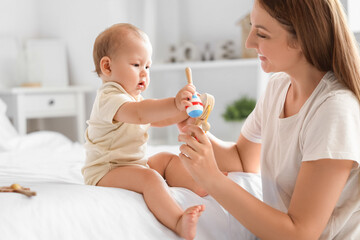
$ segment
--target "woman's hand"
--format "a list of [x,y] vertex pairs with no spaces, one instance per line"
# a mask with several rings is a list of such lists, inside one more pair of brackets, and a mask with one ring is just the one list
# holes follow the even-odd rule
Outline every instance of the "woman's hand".
[[196,119],[194,118],[192,118],[190,117],[186,114],[188,117],[184,120],[180,122],[177,123],[177,128],[178,126],[179,133],[184,133],[182,129],[186,126],[189,125],[191,125],[195,124]]
[[222,174],[219,170],[215,159],[211,143],[201,128],[195,125],[187,125],[182,128],[182,133],[178,136],[178,141],[186,143],[180,146],[180,152],[179,156],[184,165],[189,172],[192,176],[200,185],[206,189],[206,186],[209,181],[207,180],[216,179],[212,177],[218,174]]

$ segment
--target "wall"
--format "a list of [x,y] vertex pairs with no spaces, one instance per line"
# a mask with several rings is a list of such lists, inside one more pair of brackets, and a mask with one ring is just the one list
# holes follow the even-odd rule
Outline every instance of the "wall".
[[[222,1],[210,0],[96,0],[0,0],[0,37],[10,37],[15,40],[15,44],[21,51],[24,41],[30,38],[59,38],[66,42],[67,50],[69,75],[70,83],[74,85],[90,85],[96,88],[100,85],[100,81],[93,72],[92,53],[92,46],[95,38],[99,32],[116,22],[130,22],[145,30],[149,35],[154,47],[154,62],[162,62],[167,59],[170,44],[178,45],[189,41],[194,43],[201,48],[208,42],[214,46],[219,42],[230,39],[237,44],[237,51],[239,55],[240,43],[240,28],[235,23],[250,10],[253,1],[226,0]],[[235,82],[233,76],[252,76],[252,69],[248,72],[243,69],[238,71],[231,70],[233,74],[229,73],[227,69],[215,72],[203,70],[195,72],[195,77],[199,84],[199,91],[210,91],[219,89],[221,79],[227,79],[226,86],[232,88],[231,82]],[[152,83],[159,82],[153,88],[172,80],[180,84],[185,81],[183,73],[152,73]],[[73,119],[62,119],[60,120],[46,121],[46,124],[55,130],[65,131],[70,138],[74,139]],[[13,75],[0,69],[0,85],[9,84],[17,85],[23,76],[20,68],[13,68]],[[94,95],[89,95],[87,101],[87,113],[89,114]],[[242,91],[252,89],[251,84],[247,86],[239,85],[236,87]],[[168,94],[172,94],[175,89],[171,89]],[[35,131],[37,127],[36,124],[32,124]],[[353,0],[341,0],[346,3]],[[0,52],[8,46],[0,48]],[[5,66],[15,66],[13,63]],[[253,89],[248,94],[253,95]],[[158,93],[160,97],[165,93]]]
[[226,40],[233,40],[236,45],[237,56],[239,55],[240,43],[240,27],[235,24],[250,11],[253,0],[244,1],[232,0],[221,1],[221,5],[218,0],[199,0],[195,1],[187,0],[169,0],[163,1],[159,0],[157,7],[158,12],[156,30],[157,35],[156,44],[157,47],[154,56],[156,61],[164,61],[167,57],[170,45],[174,44],[178,45],[189,41],[198,46],[201,51],[206,43],[210,43],[214,49],[218,44]]
[[[130,1],[124,0],[79,0],[75,1],[69,0],[32,0],[31,5],[33,22],[36,29],[32,30],[29,37],[52,38],[60,38],[66,43],[67,49],[69,75],[70,83],[74,85],[90,85],[97,88],[101,82],[93,72],[92,51],[93,42],[98,33],[114,23],[119,22],[130,22],[138,26],[147,32],[154,46],[154,62],[163,62],[167,57],[168,46],[188,41],[195,43],[201,47],[206,41],[214,45],[218,42],[230,39],[235,41],[239,46],[240,30],[236,23],[251,7],[251,1],[226,0],[220,4],[214,0],[207,1],[203,0],[194,1],[186,0],[134,0]],[[62,119],[53,119],[40,122],[40,125],[33,121],[30,122],[30,131],[43,127],[53,130],[59,130],[71,138],[75,139],[73,119],[66,118]],[[87,98],[87,112],[90,112],[94,94]],[[161,76],[154,74],[153,81],[163,81]],[[210,78],[205,75],[205,79]]]
[[22,47],[23,39],[34,37],[38,34],[38,22],[36,16],[38,12],[35,0],[0,0],[0,86],[5,87],[11,85],[18,85],[24,74],[21,70],[21,64],[18,60]]

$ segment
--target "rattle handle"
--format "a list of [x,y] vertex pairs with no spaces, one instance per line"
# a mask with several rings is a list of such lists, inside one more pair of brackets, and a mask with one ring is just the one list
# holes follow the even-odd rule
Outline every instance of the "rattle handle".
[[21,190],[17,189],[13,191],[26,195],[28,197],[35,196],[36,194],[37,193],[32,191],[26,190]]
[[188,84],[192,84],[192,75],[191,68],[187,67],[185,70]]

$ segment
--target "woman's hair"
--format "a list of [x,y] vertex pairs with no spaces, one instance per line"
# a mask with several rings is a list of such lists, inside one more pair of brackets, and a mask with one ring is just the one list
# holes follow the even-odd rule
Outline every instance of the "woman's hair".
[[295,37],[300,45],[303,53],[309,63],[316,67],[319,71],[333,71],[338,80],[344,83],[357,97],[360,101],[360,59],[358,45],[353,34],[349,29],[343,8],[339,0],[258,0],[261,6],[274,18],[283,25],[286,30]]
[[127,23],[119,23],[113,25],[102,32],[98,35],[95,41],[93,49],[93,59],[95,66],[95,71],[99,77],[101,73],[100,63],[101,59],[106,56],[110,57],[114,56],[122,45],[127,41],[129,34],[136,34],[134,35],[141,38],[145,41],[149,41],[148,36],[141,30],[135,26]]

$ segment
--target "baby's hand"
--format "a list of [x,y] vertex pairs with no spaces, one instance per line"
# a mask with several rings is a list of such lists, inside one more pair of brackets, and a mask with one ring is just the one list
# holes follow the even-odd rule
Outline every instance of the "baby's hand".
[[190,100],[195,93],[196,91],[195,86],[191,84],[188,84],[178,92],[175,98],[175,104],[179,111],[184,111],[186,106],[190,106],[192,105],[190,101]]

